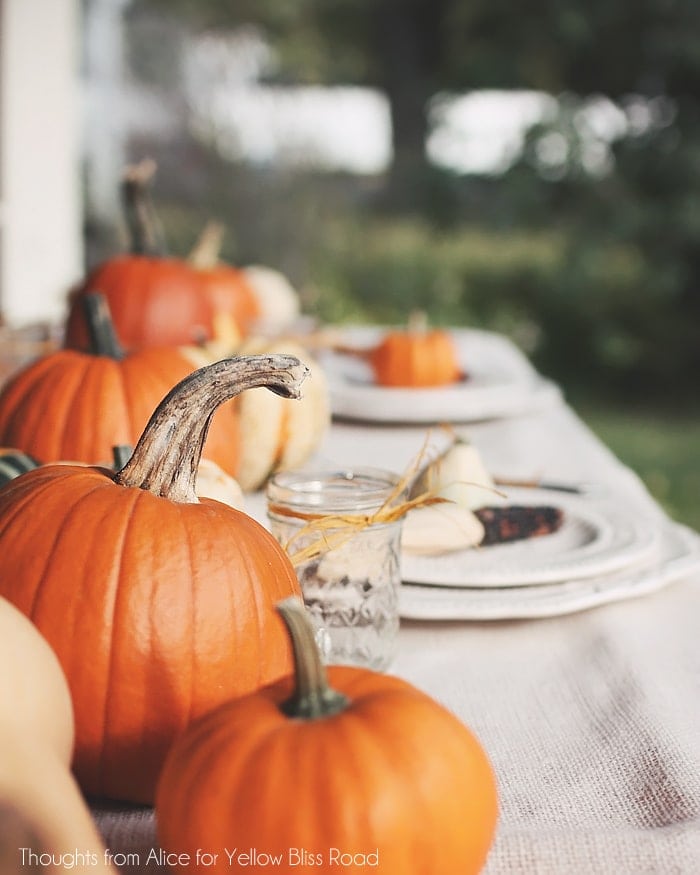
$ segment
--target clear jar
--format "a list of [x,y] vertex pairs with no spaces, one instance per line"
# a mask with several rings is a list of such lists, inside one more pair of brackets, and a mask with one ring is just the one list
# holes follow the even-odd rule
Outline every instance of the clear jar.
[[[377,670],[386,669],[394,657],[399,626],[400,548],[401,520],[378,522],[371,519],[397,493],[398,477],[390,472],[368,468],[350,470],[331,470],[280,472],[272,477],[267,486],[268,513],[271,531],[289,553],[294,563],[306,605],[317,630],[317,638],[324,662],[368,667]],[[295,555],[308,550],[315,552],[313,558],[295,560]]]

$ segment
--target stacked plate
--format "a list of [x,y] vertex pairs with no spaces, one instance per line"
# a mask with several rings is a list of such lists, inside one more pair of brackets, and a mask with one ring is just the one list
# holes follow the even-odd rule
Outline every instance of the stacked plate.
[[[640,511],[633,502],[614,495],[578,495],[557,491],[507,489],[509,504],[554,505],[564,510],[564,524],[555,534],[437,556],[403,555],[400,613],[406,619],[437,620],[490,620],[541,617],[563,614],[654,591],[700,566],[700,538],[693,532],[671,522],[661,514]],[[396,426],[415,426],[439,423],[470,423],[519,417],[525,414],[545,414],[562,401],[558,387],[541,377],[524,355],[503,335],[476,329],[461,329],[452,331],[465,379],[453,385],[431,389],[405,389],[376,386],[368,362],[346,350],[368,349],[379,341],[386,328],[358,326],[338,330],[338,348],[322,350],[319,357],[328,376],[333,416],[359,427],[377,427],[366,434],[364,464],[393,465],[400,454],[397,443],[403,431]]]
[[436,556],[413,556],[406,554],[402,557],[401,615],[405,618],[440,620],[475,619],[508,619],[559,615],[659,589],[700,562],[700,540],[695,533],[680,526],[637,514],[629,507],[613,501],[594,501],[581,497],[553,498],[554,492],[540,490],[509,490],[509,502],[521,504],[556,504],[564,511],[564,522],[557,532],[539,537]]
[[[469,422],[510,416],[532,411],[559,399],[561,393],[553,383],[542,378],[510,341],[496,333],[474,329],[462,329],[452,331],[461,367],[468,376],[452,386],[422,389],[387,388],[375,385],[369,364],[354,356],[332,350],[321,351],[319,357],[329,379],[332,410],[335,416],[346,419],[383,423]],[[376,327],[350,327],[339,332],[339,339],[347,348],[366,349],[377,343],[386,329]]]

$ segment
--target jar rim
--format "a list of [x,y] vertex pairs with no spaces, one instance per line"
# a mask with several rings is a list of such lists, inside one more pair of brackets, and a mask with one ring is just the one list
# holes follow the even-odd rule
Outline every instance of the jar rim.
[[313,468],[279,471],[270,478],[267,485],[267,498],[269,503],[295,508],[313,509],[317,512],[340,513],[363,512],[380,508],[395,492],[401,478],[393,472],[378,468],[360,466],[349,468]]

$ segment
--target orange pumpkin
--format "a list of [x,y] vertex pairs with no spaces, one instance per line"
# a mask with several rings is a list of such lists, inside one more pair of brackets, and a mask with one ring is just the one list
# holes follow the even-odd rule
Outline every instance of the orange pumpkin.
[[413,314],[406,329],[389,331],[375,348],[370,351],[367,357],[374,373],[376,383],[382,386],[419,388],[447,385],[457,381],[463,376],[453,338],[449,332],[441,329],[428,329],[424,314]]
[[[60,350],[36,361],[18,373],[0,390],[0,442],[30,454],[43,462],[70,460],[95,464],[111,458],[114,444],[135,444],[157,403],[172,386],[193,370],[190,360],[174,348],[154,348],[124,355],[114,332],[108,307],[102,295],[85,296],[82,304],[91,340],[90,352]],[[238,418],[233,405],[226,405],[216,416],[209,434],[205,455],[232,475],[236,473],[240,455],[240,439]]]
[[279,599],[300,592],[294,569],[275,538],[249,516],[217,501],[196,498],[195,476],[208,423],[216,407],[244,389],[265,386],[286,397],[297,397],[307,369],[292,356],[254,356],[223,360],[191,374],[169,393],[152,416],[128,463],[116,474],[105,469],[51,464],[26,473],[0,488],[0,592],[31,619],[56,652],[70,685],[76,720],[75,773],[87,794],[150,803],[161,763],[174,737],[193,719],[231,697],[249,692],[289,672],[290,661],[272,605]]
[[[398,678],[359,668],[330,667],[327,679],[314,644],[312,628],[302,604],[290,598],[278,606],[289,626],[295,655],[296,679],[287,679],[215,710],[189,729],[171,748],[157,788],[156,813],[159,842],[168,853],[189,854],[192,863],[183,870],[195,873],[197,849],[256,849],[278,859],[282,872],[301,864],[297,853],[307,854],[304,864],[322,875],[342,871],[363,872],[374,867],[391,875],[469,875],[481,870],[493,837],[498,809],[494,776],[484,751],[469,730],[455,717],[421,691]],[[230,872],[229,857],[222,853],[210,872]],[[344,863],[341,854],[358,858]]]
[[202,277],[186,260],[164,256],[155,230],[156,226],[147,188],[156,167],[151,162],[144,162],[126,170],[123,191],[131,237],[131,252],[108,259],[93,270],[82,285],[71,294],[65,341],[68,348],[85,349],[89,341],[82,316],[81,299],[87,294],[98,290],[107,298],[120,339],[127,349],[132,350],[152,346],[189,344],[210,340],[214,334],[213,313],[210,301],[206,294]]

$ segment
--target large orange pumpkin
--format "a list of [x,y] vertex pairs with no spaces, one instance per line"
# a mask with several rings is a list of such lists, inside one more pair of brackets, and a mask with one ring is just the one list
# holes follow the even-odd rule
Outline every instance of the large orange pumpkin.
[[382,386],[424,388],[446,385],[458,381],[462,375],[455,344],[449,332],[442,329],[428,329],[424,315],[413,314],[406,328],[388,331],[376,347],[371,350],[367,357],[374,373],[376,383]]
[[[193,370],[190,360],[175,348],[152,348],[124,355],[113,329],[109,309],[101,295],[91,294],[81,300],[91,341],[90,351],[60,350],[43,357],[16,374],[0,393],[0,443],[22,450],[45,462],[68,460],[97,464],[111,459],[113,445],[135,444],[156,405],[172,386]],[[216,414],[204,455],[232,475],[236,473],[240,455],[240,438],[238,418],[233,405],[228,403]]]
[[297,397],[307,369],[291,356],[254,356],[223,360],[193,373],[172,390],[155,411],[127,464],[116,474],[105,469],[51,464],[23,474],[0,489],[0,592],[30,618],[53,647],[68,679],[76,716],[75,772],[86,793],[138,802],[151,802],[157,774],[172,740],[195,718],[231,697],[249,692],[289,672],[290,660],[273,606],[281,598],[300,591],[292,564],[271,534],[247,515],[215,500],[198,500],[194,490],[195,475],[209,420],[217,406],[244,389],[263,386],[287,397]]
[[217,863],[206,868],[215,874],[238,868],[222,849],[255,850],[268,858],[252,869],[260,872],[272,858],[280,871],[292,871],[296,865],[320,873],[381,871],[393,875],[473,875],[481,870],[493,837],[497,813],[495,779],[484,751],[466,726],[427,695],[398,678],[358,668],[330,667],[327,679],[314,645],[313,631],[301,604],[290,598],[279,607],[290,627],[295,652],[296,676],[224,705],[202,719],[177,741],[166,760],[157,791],[156,813],[159,842],[167,852],[190,855],[183,871],[197,872],[197,849],[220,850]]
[[212,305],[206,294],[202,275],[184,259],[168,257],[162,254],[162,245],[154,229],[156,225],[147,188],[155,169],[153,162],[143,162],[128,169],[124,178],[123,192],[131,240],[130,253],[112,257],[96,267],[81,286],[72,293],[65,337],[66,345],[71,348],[85,349],[88,342],[80,302],[85,295],[95,291],[101,292],[108,300],[119,337],[128,350],[151,346],[188,344],[210,340],[214,333]]

